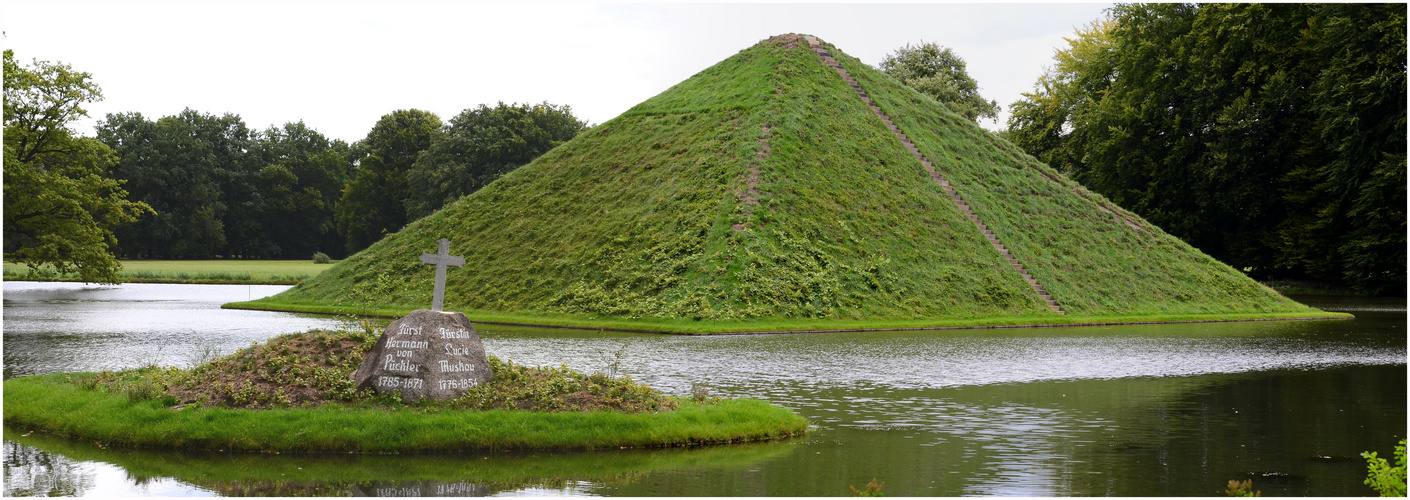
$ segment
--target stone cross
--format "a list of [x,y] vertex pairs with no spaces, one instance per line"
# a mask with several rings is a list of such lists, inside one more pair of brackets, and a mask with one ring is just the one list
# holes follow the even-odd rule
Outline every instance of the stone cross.
[[431,310],[436,311],[442,311],[446,276],[446,266],[462,267],[465,263],[463,256],[449,256],[449,246],[450,242],[443,238],[438,241],[439,248],[437,254],[423,253],[420,257],[420,263],[436,266],[433,299]]

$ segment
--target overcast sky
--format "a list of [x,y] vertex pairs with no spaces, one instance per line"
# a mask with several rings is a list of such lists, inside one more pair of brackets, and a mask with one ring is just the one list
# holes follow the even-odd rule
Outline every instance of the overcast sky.
[[78,125],[79,133],[92,136],[94,124],[108,113],[136,111],[153,120],[188,108],[214,114],[237,113],[253,130],[300,120],[331,138],[361,140],[379,117],[400,108],[432,110],[444,120],[483,102],[546,102],[571,105],[574,114],[597,125],[698,72],[770,36],[783,33],[811,33],[874,66],[897,47],[926,40],[950,47],[965,60],[983,95],[1004,107],[998,123],[983,122],[988,129],[1003,127],[1010,104],[1028,90],[1075,29],[1097,19],[1110,4],[848,4],[834,3],[736,4],[480,3],[470,2],[396,3],[333,3],[106,2],[97,4],[51,1],[0,3],[4,48],[13,49],[22,65],[34,58],[69,63],[75,70],[90,72],[103,90],[106,100],[88,106],[92,118]]

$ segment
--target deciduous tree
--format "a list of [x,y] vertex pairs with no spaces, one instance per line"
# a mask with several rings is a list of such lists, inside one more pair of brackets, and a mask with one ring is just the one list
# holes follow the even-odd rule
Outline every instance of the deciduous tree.
[[1079,31],[1036,87],[1012,106],[1008,137],[1031,154],[1213,256],[1264,279],[1308,277],[1343,280],[1363,290],[1404,289],[1405,269],[1405,47],[1403,6],[1312,4],[1138,4],[1116,6],[1108,19]]
[[500,102],[493,108],[483,105],[464,111],[453,118],[425,153],[420,156],[408,173],[409,195],[406,205],[408,219],[413,220],[429,214],[462,196],[469,194],[575,136],[588,126],[585,122],[574,117],[569,106],[557,106],[546,102],[538,104],[507,104]]
[[101,91],[88,73],[75,71],[67,65],[36,60],[30,68],[20,66],[9,49],[4,52],[4,259],[9,262],[24,263],[32,269],[50,265],[60,273],[75,272],[86,282],[117,283],[121,266],[110,249],[118,243],[112,229],[152,211],[146,204],[129,201],[121,182],[106,176],[115,156],[105,144],[90,138],[78,137],[69,125],[87,114],[82,105],[102,99]]
[[987,100],[980,95],[977,82],[967,74],[965,61],[948,48],[929,41],[915,46],[908,44],[889,55],[880,63],[879,68],[894,78],[943,104],[953,111],[973,121],[983,118],[996,119],[1000,108],[995,101]]
[[354,253],[381,239],[386,234],[396,232],[407,222],[405,202],[409,197],[406,176],[419,155],[429,147],[441,132],[442,121],[434,114],[426,111],[411,109],[396,111],[380,118],[362,143],[363,155],[360,160],[357,172],[345,190],[337,209],[338,229],[345,239],[348,252]]
[[217,255],[266,256],[270,251],[270,242],[264,234],[260,218],[263,208],[263,197],[258,191],[259,157],[253,153],[252,134],[237,114],[217,116],[188,109],[179,114],[150,121],[138,113],[109,114],[98,126],[98,137],[120,155],[113,175],[125,180],[134,197],[152,206],[159,215],[124,229],[120,234],[126,242],[123,246],[124,254],[135,257],[158,258],[207,258]]
[[331,141],[301,121],[267,129],[258,142],[264,164],[259,173],[260,191],[265,202],[263,224],[275,248],[275,255],[286,258],[307,258],[320,251],[341,256],[345,245],[338,233],[334,221],[334,210],[351,173],[347,157],[350,147],[341,141]]

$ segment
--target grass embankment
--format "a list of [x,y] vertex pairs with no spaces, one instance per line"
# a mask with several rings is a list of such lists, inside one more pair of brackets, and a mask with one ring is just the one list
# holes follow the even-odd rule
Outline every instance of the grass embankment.
[[646,447],[735,442],[783,437],[804,432],[807,421],[788,410],[757,400],[721,400],[704,396],[688,399],[665,395],[626,378],[610,378],[601,374],[585,375],[563,368],[530,368],[491,358],[494,380],[452,400],[408,402],[355,389],[349,377],[370,342],[371,335],[318,331],[279,337],[188,370],[154,367],[117,372],[45,375],[12,379],[5,382],[5,424],[122,446],[238,451],[341,451],[371,453],[426,451]]
[[[123,270],[118,274],[124,282],[141,283],[241,284],[261,284],[292,285],[314,276],[330,268],[331,264],[316,264],[306,260],[122,260]],[[58,274],[51,268],[32,270],[24,265],[5,263],[3,276],[5,280],[24,281],[82,282],[75,273]]]
[[[668,318],[620,318],[559,314],[519,314],[490,311],[462,311],[472,322],[490,324],[695,335],[761,333],[798,333],[844,331],[977,329],[990,328],[1080,326],[1127,324],[1326,319],[1354,319],[1350,313],[1315,311],[1311,312],[1117,315],[1063,315],[1039,314],[1016,316],[1010,315],[973,318],[940,318],[901,320],[842,320],[822,318],[777,318],[742,320],[703,320]],[[321,304],[297,303],[292,304],[264,301],[225,303],[226,308],[344,315],[359,314],[376,317],[399,318],[417,307],[384,307],[361,309],[355,306],[330,306]]]
[[[835,52],[906,129],[932,127],[913,135],[1069,313],[1065,318],[1052,312],[846,84],[796,37],[777,37],[740,52],[546,154],[480,190],[408,226],[285,293],[232,307],[318,312],[361,311],[354,296],[376,296],[384,314],[397,314],[430,304],[434,271],[417,260],[444,236],[469,264],[448,272],[445,305],[477,321],[691,333],[892,328],[1248,318],[1337,317],[1290,301],[1150,226],[1133,233],[1114,214],[1122,214],[966,120],[839,52]],[[1059,187],[1037,175],[1040,170],[1058,181]]]

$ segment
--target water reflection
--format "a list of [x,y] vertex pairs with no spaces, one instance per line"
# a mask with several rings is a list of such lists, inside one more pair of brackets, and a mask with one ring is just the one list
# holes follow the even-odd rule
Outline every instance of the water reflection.
[[[547,492],[585,491],[605,487],[622,487],[658,469],[692,470],[704,466],[743,466],[789,452],[790,445],[780,442],[688,449],[622,450],[603,453],[569,452],[488,452],[472,454],[400,455],[282,454],[243,454],[117,449],[5,428],[6,472],[6,495],[32,495],[58,491],[65,495],[107,492],[93,480],[99,474],[122,471],[133,484],[148,485],[174,478],[205,491],[234,496],[478,496],[528,490]],[[10,476],[53,476],[51,481],[9,481]],[[63,490],[35,488],[67,481]]]
[[[719,395],[760,397],[797,410],[819,427],[805,437],[781,442],[690,450],[621,450],[609,452],[474,456],[317,456],[241,455],[99,449],[91,444],[5,431],[5,494],[362,495],[707,495],[834,496],[878,478],[888,495],[1220,495],[1228,479],[1249,479],[1266,495],[1367,495],[1359,452],[1378,449],[1384,456],[1406,431],[1405,299],[1303,297],[1317,307],[1354,312],[1357,320],[1186,324],[1111,327],[707,337],[668,336],[478,325],[488,352],[526,364],[565,365],[584,372],[618,370],[669,392],[686,395],[694,384],[705,384]],[[337,324],[328,319],[218,309],[218,304],[259,290],[194,288],[43,291],[5,283],[5,369],[43,372],[93,369],[160,345],[169,364],[182,364],[181,355],[197,339],[218,338],[230,349],[286,332]]]
[[[887,398],[848,398],[849,390],[821,396],[838,398],[821,408],[868,417],[824,427],[803,438],[778,442],[693,449],[586,452],[384,456],[232,454],[103,449],[89,443],[6,431],[6,494],[19,495],[43,491],[14,477],[54,477],[49,483],[71,485],[65,493],[110,493],[119,488],[183,486],[182,494],[263,495],[355,495],[524,494],[667,496],[733,495],[832,496],[878,477],[890,495],[1117,496],[1218,496],[1229,479],[1250,479],[1266,495],[1357,496],[1371,493],[1359,481],[1365,474],[1359,451],[1388,447],[1405,430],[1405,371],[1402,365],[1206,376],[1060,381],[895,392]],[[870,406],[885,399],[891,411]]]
[[[1405,321],[1403,312],[1389,314],[1391,322],[1333,320],[1286,322],[1257,322],[924,332],[884,332],[746,336],[692,337],[553,330],[483,325],[479,327],[488,352],[529,364],[565,364],[577,370],[604,370],[621,350],[622,370],[654,386],[684,394],[693,383],[704,383],[737,395],[747,395],[777,401],[790,401],[800,388],[852,388],[865,391],[954,387],[1053,380],[1183,376],[1288,369],[1317,369],[1350,365],[1404,364],[1406,357],[1403,329],[1397,330],[1393,320]],[[789,402],[807,406],[813,399]]]

